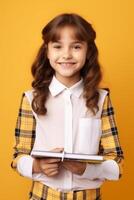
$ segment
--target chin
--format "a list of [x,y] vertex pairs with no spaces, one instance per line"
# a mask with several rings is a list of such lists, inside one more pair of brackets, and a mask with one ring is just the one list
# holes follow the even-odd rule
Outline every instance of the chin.
[[75,75],[77,72],[73,72],[69,71],[71,72],[67,71],[69,72],[65,71],[67,72],[64,71],[63,73],[63,71],[59,73],[62,77],[63,76],[67,77]]
[[70,74],[72,73],[68,74],[70,73],[66,74],[61,74],[62,77],[68,78],[74,76],[74,74]]

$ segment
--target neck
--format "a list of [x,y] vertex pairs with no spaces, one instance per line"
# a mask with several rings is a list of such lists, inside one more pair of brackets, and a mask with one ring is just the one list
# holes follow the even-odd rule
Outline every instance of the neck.
[[68,88],[72,86],[79,81],[80,81],[81,78],[79,74],[79,76],[77,75],[78,76],[66,77],[60,76],[56,74],[55,75],[55,76],[57,79],[58,80],[67,87],[68,87]]

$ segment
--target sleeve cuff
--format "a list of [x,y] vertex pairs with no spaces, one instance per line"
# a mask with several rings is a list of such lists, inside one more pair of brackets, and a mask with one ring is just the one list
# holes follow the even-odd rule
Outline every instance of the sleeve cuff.
[[34,159],[29,155],[25,155],[27,156],[24,156],[20,158],[19,159],[17,163],[17,169],[18,171],[21,175],[26,177],[32,179],[32,171],[33,161]]
[[92,180],[96,179],[100,179],[105,180],[105,179],[110,180],[118,180],[119,178],[119,167],[117,163],[115,162],[117,161],[111,160],[107,160],[100,164],[87,164],[86,170],[84,172],[81,176],[81,178],[86,178]]
[[105,161],[103,164],[102,162],[103,171],[103,175],[106,179],[111,180],[118,180],[119,178],[119,167],[116,161],[112,160],[109,160]]

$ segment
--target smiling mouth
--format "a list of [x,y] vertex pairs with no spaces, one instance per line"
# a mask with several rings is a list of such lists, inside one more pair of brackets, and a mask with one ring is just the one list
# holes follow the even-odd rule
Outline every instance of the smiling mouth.
[[60,62],[57,64],[59,64],[64,67],[68,67],[73,65],[77,63],[71,62]]

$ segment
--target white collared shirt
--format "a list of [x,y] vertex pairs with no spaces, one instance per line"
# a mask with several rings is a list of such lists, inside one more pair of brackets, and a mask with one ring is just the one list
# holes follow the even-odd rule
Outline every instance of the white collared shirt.
[[[80,153],[97,154],[99,149],[99,145],[101,134],[101,119],[100,119],[102,108],[103,103],[107,92],[101,89],[99,90],[100,94],[99,104],[99,111],[94,117],[91,112],[87,113],[87,109],[82,95],[83,91],[83,78],[71,87],[68,88],[60,82],[59,82],[54,75],[49,87],[50,92],[48,101],[46,102],[47,114],[44,116],[39,116],[32,110],[34,115],[36,119],[36,137],[33,149],[40,150],[51,150],[55,148],[59,148],[63,147],[66,152]],[[77,190],[99,188],[105,179],[114,180],[118,179],[119,173],[119,169],[117,163],[113,160],[104,161],[102,164],[87,164],[86,169],[82,176],[74,174],[68,170],[62,168],[59,174],[53,177],[48,177],[42,173],[38,173],[32,174],[32,170],[33,158],[27,155],[22,157],[18,160],[17,167],[18,171],[24,176],[41,182],[47,185],[60,191],[66,191]],[[30,104],[33,98],[32,94],[32,90],[24,92],[26,95]],[[107,169],[114,172],[110,174]]]

